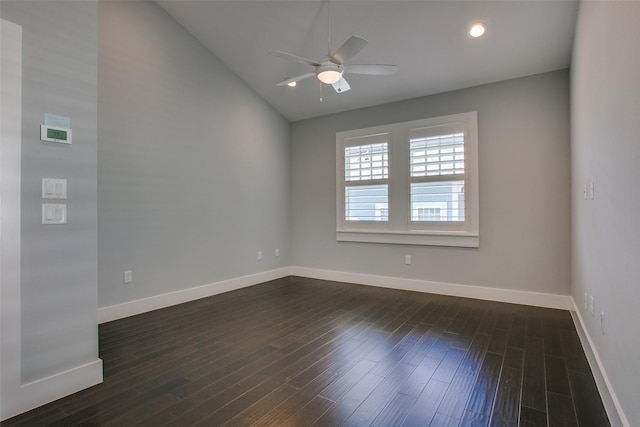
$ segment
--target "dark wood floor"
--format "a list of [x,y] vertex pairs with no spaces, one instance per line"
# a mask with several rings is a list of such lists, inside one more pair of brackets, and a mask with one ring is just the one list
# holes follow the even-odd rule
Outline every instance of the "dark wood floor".
[[292,277],[100,325],[100,355],[104,362],[104,383],[3,422],[1,426],[202,426],[552,426],[609,426],[597,389],[568,312],[555,310],[377,288]]

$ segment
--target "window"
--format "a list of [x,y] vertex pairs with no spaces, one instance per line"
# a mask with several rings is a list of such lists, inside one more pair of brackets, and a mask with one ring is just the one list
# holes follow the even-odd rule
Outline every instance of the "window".
[[337,151],[337,239],[343,241],[473,247],[479,247],[477,147],[477,112],[473,112],[337,133],[336,137]]
[[344,147],[344,185],[345,217],[347,221],[388,221],[388,182],[389,178],[388,157],[389,152],[388,145],[388,135],[372,135],[361,138],[356,138]]

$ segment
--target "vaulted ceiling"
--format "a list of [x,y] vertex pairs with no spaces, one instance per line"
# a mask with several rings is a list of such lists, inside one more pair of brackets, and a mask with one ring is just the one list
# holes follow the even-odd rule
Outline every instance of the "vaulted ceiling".
[[[334,0],[330,2],[306,0],[302,1],[214,1],[169,0],[157,2],[247,84],[284,116],[292,121],[379,104],[566,68],[570,65],[578,2],[570,0],[542,1],[400,1]],[[351,87],[350,91],[339,94],[313,77],[302,81],[295,88],[275,86],[279,81],[313,71],[312,67],[273,56],[269,52],[280,50],[317,61],[327,53],[329,15],[331,28],[330,45],[332,53],[353,34],[368,39],[369,44],[350,60],[349,64],[396,64],[398,72],[391,76],[345,75]],[[476,20],[486,23],[488,30],[482,38],[474,39],[467,35],[467,27]]]

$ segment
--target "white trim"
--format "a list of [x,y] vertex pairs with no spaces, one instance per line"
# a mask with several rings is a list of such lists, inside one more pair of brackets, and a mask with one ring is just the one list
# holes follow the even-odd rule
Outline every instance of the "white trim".
[[570,296],[564,295],[552,294],[486,287],[419,280],[345,272],[325,270],[302,267],[291,267],[291,274],[298,276],[381,287],[469,298],[557,309],[570,310],[571,306]]
[[22,398],[21,388],[21,312],[20,286],[21,280],[21,162],[22,58],[22,27],[0,18],[0,86],[1,90],[0,95],[0,421],[18,413],[16,407]]
[[255,285],[267,281],[289,276],[291,275],[289,266],[277,269],[258,273],[199,286],[122,303],[104,307],[98,308],[98,322],[103,323],[163,308],[238,289]]
[[19,389],[8,395],[3,397],[3,408],[2,421],[19,414],[23,413],[95,385],[102,383],[103,379],[103,363],[101,359],[97,359],[91,362],[20,386]]
[[450,247],[456,247],[479,248],[479,236],[476,234],[460,233],[445,233],[437,234],[434,232],[427,233],[421,232],[408,233],[379,231],[355,231],[336,231],[336,240],[347,242],[376,243],[414,245],[424,245]]
[[619,400],[610,381],[598,352],[590,335],[575,301],[571,296],[571,307],[570,312],[584,351],[590,366],[605,409],[612,425],[621,425],[625,427],[632,427],[626,416]]

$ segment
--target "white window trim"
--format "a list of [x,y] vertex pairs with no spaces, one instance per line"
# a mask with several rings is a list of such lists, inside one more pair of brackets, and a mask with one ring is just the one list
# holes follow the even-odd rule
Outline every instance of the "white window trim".
[[[417,245],[465,247],[479,248],[479,203],[478,158],[477,112],[471,112],[342,132],[336,133],[336,237],[338,241]],[[465,225],[451,227],[446,224],[429,224],[426,228],[422,223],[412,224],[409,213],[409,193],[410,189],[408,168],[409,132],[413,129],[449,125],[454,123],[463,124],[465,135]],[[362,222],[346,221],[344,217],[345,206],[344,147],[348,139],[386,133],[389,133],[389,221]]]

